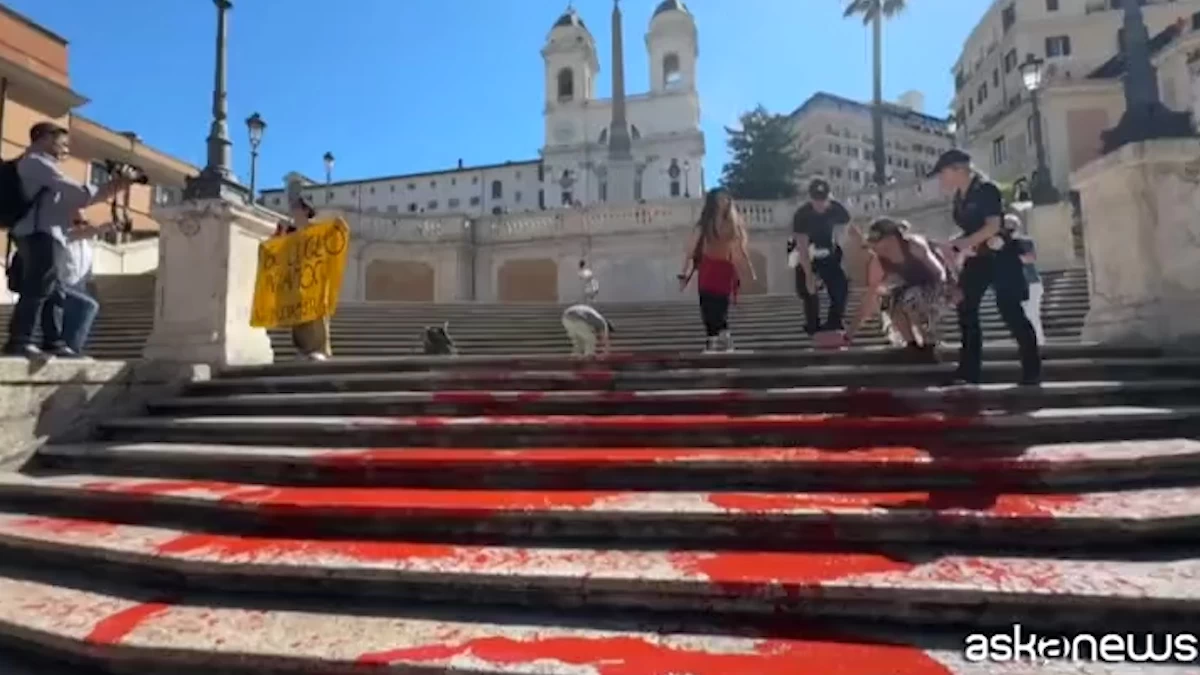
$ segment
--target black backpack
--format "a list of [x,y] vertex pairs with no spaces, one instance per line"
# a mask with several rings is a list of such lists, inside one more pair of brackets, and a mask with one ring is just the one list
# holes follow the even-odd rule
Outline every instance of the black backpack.
[[[17,166],[18,158],[0,163],[0,230],[9,231],[33,208],[40,193],[31,200],[26,198]],[[19,288],[22,271],[21,261],[18,255],[12,253],[11,234],[7,239],[5,258],[6,264],[7,288],[15,293]]]

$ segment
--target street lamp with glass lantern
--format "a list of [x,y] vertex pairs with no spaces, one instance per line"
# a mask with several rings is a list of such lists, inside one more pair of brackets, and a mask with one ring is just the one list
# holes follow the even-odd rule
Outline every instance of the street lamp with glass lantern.
[[258,112],[255,112],[245,120],[248,131],[251,154],[250,177],[250,194],[251,202],[256,202],[256,175],[258,152],[267,124]]
[[951,139],[952,147],[958,147],[958,141],[957,134],[958,130],[958,120],[956,115],[952,113],[949,116],[947,120],[946,127]]
[[323,157],[323,161],[326,174],[326,183],[327,187],[331,183],[333,170],[335,162],[335,158],[332,152],[327,151]]
[[1043,124],[1040,107],[1040,91],[1043,85],[1044,69],[1044,60],[1030,54],[1020,67],[1023,84],[1030,93],[1033,119],[1033,131],[1037,164],[1030,186],[1031,198],[1035,205],[1045,205],[1059,202],[1062,198],[1053,184],[1048,166],[1042,130]]
[[685,160],[683,165],[684,177],[685,198],[690,198],[690,160]]

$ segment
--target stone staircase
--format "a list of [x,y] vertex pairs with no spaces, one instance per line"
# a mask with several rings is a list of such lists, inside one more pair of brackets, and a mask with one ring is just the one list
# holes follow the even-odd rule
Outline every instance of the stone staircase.
[[1048,347],[1043,389],[1018,388],[1012,347],[990,346],[979,388],[944,390],[934,386],[950,366],[903,365],[884,350],[755,352],[720,355],[626,354],[591,363],[554,357],[341,359],[232,369],[153,405],[141,418],[108,420],[92,444],[45,447],[21,474],[0,478],[0,640],[39,671],[189,674],[736,675],[1195,674],[1196,661],[1166,664],[976,661],[979,635],[1024,635],[1129,634],[1187,632],[1200,627],[1200,359],[1168,358],[1153,350],[1059,344]]
[[[450,321],[452,334],[464,355],[501,355],[567,352],[571,349],[560,323],[561,306],[533,304],[454,303],[444,304],[343,302],[333,322],[333,343],[336,356],[366,357],[418,353],[423,326]],[[613,347],[620,351],[693,351],[703,347],[703,334],[693,292],[687,293],[685,302],[602,304],[598,306],[618,327]],[[136,277],[111,277],[100,280],[103,306],[87,351],[98,359],[137,359],[153,324],[153,275]],[[811,346],[803,331],[803,311],[799,300],[791,295],[744,297],[730,317],[739,349],[784,349]],[[1088,305],[1086,274],[1081,270],[1046,274],[1043,316],[1048,341],[1077,344]],[[1009,339],[990,296],[984,299],[983,316],[986,337],[991,340]],[[277,359],[286,360],[296,356],[287,331],[271,331]],[[875,322],[863,331],[858,343],[866,346],[885,344]],[[956,321],[951,311],[943,321],[943,341],[957,342]],[[0,309],[0,331],[7,329],[8,308]],[[857,306],[857,295],[852,298],[850,312]]]

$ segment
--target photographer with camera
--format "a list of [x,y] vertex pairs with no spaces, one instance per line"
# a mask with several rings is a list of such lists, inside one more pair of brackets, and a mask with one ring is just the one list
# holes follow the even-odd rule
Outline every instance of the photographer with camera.
[[[18,158],[0,165],[0,225],[9,229],[9,246],[15,244],[16,254],[8,263],[9,288],[20,295],[10,319],[8,338],[3,354],[35,359],[45,352],[53,356],[74,357],[78,354],[64,342],[62,316],[66,293],[61,273],[70,230],[80,210],[115,196],[130,185],[146,178],[131,167],[122,167],[100,188],[81,184],[66,176],[59,164],[69,153],[69,130],[52,123],[43,122],[31,126],[29,148]],[[33,334],[41,316],[42,350],[33,344]]]

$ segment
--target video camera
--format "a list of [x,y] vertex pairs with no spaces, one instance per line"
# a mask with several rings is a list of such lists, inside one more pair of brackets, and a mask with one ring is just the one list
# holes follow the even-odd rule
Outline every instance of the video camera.
[[125,162],[108,159],[104,163],[106,170],[109,174],[114,176],[122,174],[132,176],[133,182],[137,184],[149,184],[149,178],[143,169],[135,165]]

